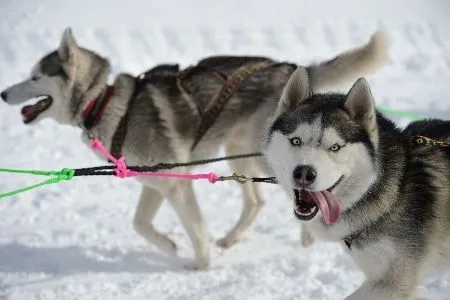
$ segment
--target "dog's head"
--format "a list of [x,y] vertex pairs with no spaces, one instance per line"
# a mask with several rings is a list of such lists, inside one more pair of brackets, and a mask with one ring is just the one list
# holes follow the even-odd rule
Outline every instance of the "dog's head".
[[264,152],[279,181],[289,193],[295,193],[294,213],[299,220],[312,220],[320,209],[325,223],[332,224],[338,221],[341,210],[348,208],[358,201],[370,185],[374,182],[376,174],[376,151],[378,147],[378,128],[376,118],[376,112],[371,92],[366,80],[360,79],[355,83],[347,95],[335,94],[312,94],[306,69],[300,66],[292,75],[283,92],[272,124],[268,133]]
[[24,106],[21,111],[23,122],[26,124],[32,124],[49,117],[54,119],[59,122],[65,124],[72,123],[74,119],[80,111],[84,94],[91,88],[96,85],[97,81],[106,81],[109,71],[109,63],[104,59],[92,52],[78,46],[70,28],[64,30],[59,47],[54,51],[44,56],[32,69],[29,77],[23,81],[7,88],[1,92],[1,98],[7,103],[11,105],[19,105],[29,100],[37,100],[36,104]]

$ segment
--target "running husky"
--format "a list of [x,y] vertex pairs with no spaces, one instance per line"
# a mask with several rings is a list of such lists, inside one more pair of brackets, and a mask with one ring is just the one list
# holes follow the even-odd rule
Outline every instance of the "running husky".
[[[69,27],[63,34],[59,47],[41,59],[33,68],[29,78],[4,90],[0,95],[8,104],[17,105],[34,98],[40,98],[36,104],[25,106],[22,110],[23,123],[33,124],[50,117],[59,123],[82,127],[82,140],[89,145],[89,137],[94,136],[124,155],[130,165],[151,165],[161,162],[182,162],[213,157],[221,146],[225,146],[228,155],[259,152],[257,140],[262,136],[261,126],[273,112],[286,82],[297,67],[295,64],[276,62],[264,57],[208,57],[194,66],[180,71],[177,65],[161,65],[138,77],[122,73],[117,76],[112,87],[106,84],[111,69],[108,60],[89,50],[78,46]],[[189,268],[206,269],[210,263],[208,238],[191,182],[186,181],[147,179],[140,179],[143,186],[134,221],[134,229],[149,242],[168,254],[175,255],[178,249],[173,241],[155,230],[152,221],[164,198],[168,199],[175,210],[193,245],[195,252],[195,261]],[[385,62],[387,45],[383,34],[379,32],[374,34],[366,45],[341,54],[331,60],[308,67],[313,88],[318,89],[342,83],[376,71]],[[228,248],[238,242],[254,221],[264,202],[255,184],[242,186],[244,203],[241,215],[237,223],[225,237],[216,243],[221,247]],[[243,81],[242,77],[247,77],[245,82],[219,93],[219,98],[235,89],[227,103],[206,132],[199,132],[202,122],[207,119],[204,115],[217,93],[231,78]],[[264,164],[260,157],[230,162],[231,170],[253,174],[259,171],[258,166]]]
[[294,215],[303,222],[303,240],[312,241],[311,236],[341,243],[367,277],[363,285],[346,299],[411,299],[421,276],[427,272],[441,266],[450,266],[450,147],[426,144],[427,138],[414,138],[424,136],[433,140],[450,141],[450,121],[430,120],[413,122],[402,131],[377,111],[367,81],[361,77],[346,94],[312,94],[306,69],[299,67],[293,74],[284,90],[273,122],[269,127],[264,153],[278,180],[294,199]]

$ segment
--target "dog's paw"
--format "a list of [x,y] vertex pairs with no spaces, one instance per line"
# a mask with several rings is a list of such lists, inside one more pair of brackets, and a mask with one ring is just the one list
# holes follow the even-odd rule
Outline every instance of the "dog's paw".
[[312,236],[308,235],[302,235],[301,242],[301,246],[305,248],[306,248],[310,246],[314,243],[314,238]]
[[195,262],[189,263],[185,265],[184,266],[185,269],[191,271],[199,271],[208,269],[209,265],[209,261],[204,261],[206,262]]
[[237,239],[232,239],[227,237],[223,237],[225,238],[219,239],[220,240],[216,241],[216,245],[221,248],[224,249],[228,249],[232,247],[234,245],[240,241]]
[[312,245],[314,242],[315,241],[314,238],[306,227],[303,226],[301,232],[301,246],[305,248],[306,248]]
[[165,236],[161,236],[161,239],[156,245],[161,251],[171,256],[177,256],[177,252],[178,248],[176,244],[170,239]]
[[178,256],[178,248],[176,244],[171,240],[169,240],[170,244],[170,246],[167,252],[169,255],[174,256]]

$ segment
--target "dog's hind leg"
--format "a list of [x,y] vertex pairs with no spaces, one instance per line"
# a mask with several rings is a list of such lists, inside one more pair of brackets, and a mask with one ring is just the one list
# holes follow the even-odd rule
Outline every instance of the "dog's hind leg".
[[156,231],[153,225],[152,221],[163,201],[163,195],[158,191],[150,187],[143,185],[143,186],[139,202],[135,213],[133,225],[136,232],[143,237],[150,243],[154,245],[162,251],[171,255],[176,255],[177,248],[175,243],[167,237]]
[[195,253],[195,263],[191,265],[187,265],[186,268],[196,270],[205,269],[209,266],[210,260],[209,247],[209,243],[202,216],[195,195],[192,183],[188,181],[178,181],[176,184],[172,185],[168,192],[167,196],[169,201],[175,210],[182,224],[192,243]]
[[[216,244],[220,247],[225,248],[229,248],[240,241],[240,240],[253,223],[264,204],[264,201],[261,196],[257,184],[248,183],[243,185],[242,184],[243,204],[242,211],[239,219],[236,224],[225,237],[217,241]],[[233,172],[240,174],[244,173],[247,174],[256,174],[259,170],[255,166],[254,159],[239,159],[235,160],[229,161],[229,165]],[[238,143],[231,141],[226,146],[226,151],[227,155],[233,155],[246,153]]]

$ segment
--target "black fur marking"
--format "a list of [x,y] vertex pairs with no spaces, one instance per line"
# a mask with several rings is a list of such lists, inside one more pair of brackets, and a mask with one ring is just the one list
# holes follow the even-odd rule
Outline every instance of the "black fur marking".
[[266,61],[269,58],[257,56],[213,56],[204,59],[198,62],[197,66],[201,67],[205,67],[211,69],[215,69],[222,72],[227,75],[231,74],[230,70],[234,70],[244,65],[250,63]]
[[404,226],[406,225],[410,228],[411,236],[407,236],[403,234],[395,237],[399,239],[407,239],[409,244],[413,244],[420,248],[426,237],[426,222],[433,222],[434,217],[433,212],[433,207],[436,200],[436,188],[433,184],[434,178],[427,170],[427,159],[424,157],[417,159],[416,154],[410,153],[408,158],[404,183],[402,186],[403,190],[404,206],[402,214],[401,223],[395,225]]
[[333,110],[339,109],[345,99],[345,95],[335,94],[316,94],[313,95],[294,110],[285,113],[278,118],[271,127],[270,134],[276,131],[280,132],[284,135],[289,135],[293,133],[300,123],[306,123],[310,124],[320,115],[324,115]]
[[286,113],[276,119],[270,130],[270,136],[272,136],[274,131],[278,131],[287,136],[293,133],[300,124],[304,123],[311,124],[318,116],[322,116],[322,124],[323,128],[333,127],[347,143],[362,143],[366,148],[371,158],[375,160],[374,146],[370,140],[369,135],[359,124],[352,120],[344,108],[344,103],[347,96],[340,94],[314,94],[294,110]]
[[54,51],[42,58],[39,65],[40,65],[40,70],[42,74],[49,76],[57,76],[61,77],[65,80],[67,80],[68,76],[64,70],[62,66],[62,64],[61,60],[58,55],[57,51]]
[[155,76],[168,76],[173,75],[177,76],[180,70],[178,64],[161,64],[163,65],[158,65],[140,75],[140,78],[145,79],[143,80],[148,79]]
[[[357,238],[357,248],[361,248],[382,236],[386,235],[404,247],[411,253],[421,255],[425,249],[426,241],[429,235],[435,232],[434,224],[437,201],[444,203],[450,197],[446,194],[442,195],[447,199],[438,199],[439,195],[447,191],[447,187],[441,185],[443,179],[449,177],[450,159],[450,149],[431,146],[416,145],[409,143],[409,136],[414,135],[422,135],[437,139],[448,139],[450,135],[450,121],[434,120],[425,120],[412,123],[402,132],[390,121],[378,114],[377,119],[380,136],[380,145],[377,151],[378,163],[380,165],[377,182],[373,184],[359,202],[349,209],[343,212],[343,218],[350,220],[360,218],[369,212],[374,213],[374,203],[381,205],[381,201],[388,205],[387,210],[384,214],[379,214],[375,220],[369,220],[367,225],[361,230],[366,234]],[[439,209],[449,209],[443,207]]]
[[409,136],[413,136],[420,135],[428,137],[433,139],[440,140],[444,141],[449,139],[450,127],[450,121],[445,120],[433,119],[429,119],[425,120],[422,120],[414,122],[410,124],[405,128],[404,133]]

